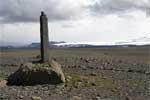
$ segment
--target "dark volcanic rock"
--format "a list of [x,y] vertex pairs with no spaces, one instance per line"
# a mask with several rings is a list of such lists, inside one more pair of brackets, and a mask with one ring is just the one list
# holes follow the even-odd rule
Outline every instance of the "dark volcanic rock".
[[18,70],[14,73],[9,76],[8,79],[8,85],[28,85],[45,84],[57,84],[65,82],[65,78],[61,68],[61,65],[54,61],[51,61],[51,62],[43,64],[31,64],[33,63],[22,64]]

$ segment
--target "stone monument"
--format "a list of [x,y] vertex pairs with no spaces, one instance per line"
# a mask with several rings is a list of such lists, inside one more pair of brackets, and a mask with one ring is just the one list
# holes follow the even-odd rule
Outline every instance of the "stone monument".
[[48,46],[49,42],[48,33],[48,20],[46,15],[42,10],[40,18],[40,30],[41,44],[41,62],[43,63],[48,62],[49,57],[48,54]]
[[[29,85],[46,84],[57,84],[64,83],[65,81],[65,77],[61,68],[61,65],[55,61],[53,60],[49,61],[48,50],[48,45],[49,41],[48,36],[48,20],[44,12],[41,12],[40,20],[40,24],[41,42],[41,63],[29,63],[21,64],[16,72],[12,73],[8,78],[7,81],[7,85]],[[0,83],[1,85],[1,81]]]

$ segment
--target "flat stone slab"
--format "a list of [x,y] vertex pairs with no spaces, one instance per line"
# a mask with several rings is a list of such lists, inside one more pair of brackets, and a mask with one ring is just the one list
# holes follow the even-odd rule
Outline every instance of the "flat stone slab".
[[18,70],[9,76],[7,81],[8,81],[7,85],[28,85],[45,84],[56,84],[63,83],[65,82],[65,78],[63,72],[61,68],[61,65],[57,63],[58,62],[51,60],[53,61],[47,62],[49,63],[40,64],[36,64],[30,63],[22,64]]

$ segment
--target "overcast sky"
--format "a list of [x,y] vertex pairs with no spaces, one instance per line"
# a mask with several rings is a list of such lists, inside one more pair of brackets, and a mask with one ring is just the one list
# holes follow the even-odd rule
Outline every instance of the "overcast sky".
[[124,41],[141,37],[150,37],[150,0],[0,0],[0,42],[10,42],[26,44],[27,43],[36,42],[40,41],[40,31],[39,20],[40,12],[43,11],[47,14],[49,21],[49,37],[50,41],[55,41],[78,42],[109,42]]

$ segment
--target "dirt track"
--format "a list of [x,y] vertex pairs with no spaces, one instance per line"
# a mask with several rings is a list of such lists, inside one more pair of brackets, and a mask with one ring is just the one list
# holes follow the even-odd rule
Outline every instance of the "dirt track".
[[[7,86],[0,89],[0,100],[34,100],[38,99],[45,100],[150,100],[150,48],[108,48],[96,48],[94,49],[88,48],[86,49],[53,49],[49,51],[50,59],[54,59],[61,64],[67,79],[67,83],[63,85],[59,86],[49,85],[25,86]],[[37,60],[37,55],[39,55],[39,50],[11,50],[5,51],[0,52],[0,79],[7,78],[8,75],[13,72],[18,68],[20,64]]]

